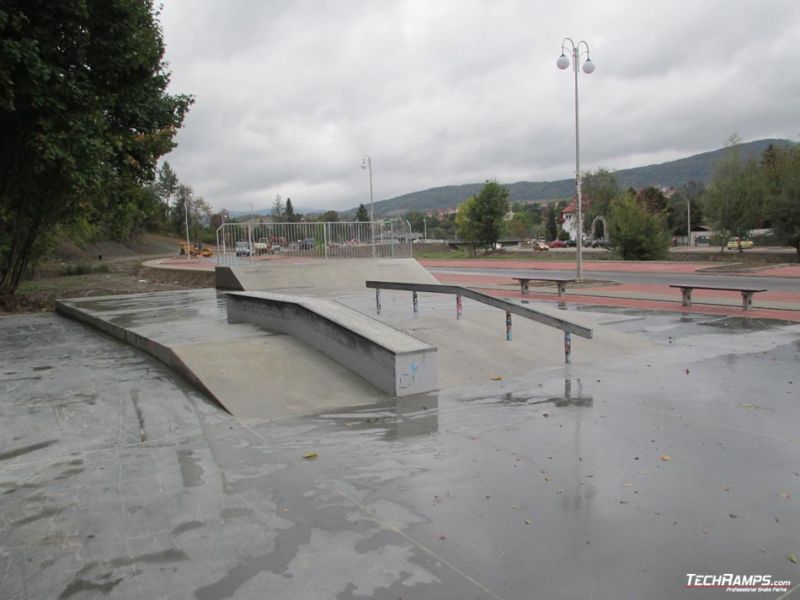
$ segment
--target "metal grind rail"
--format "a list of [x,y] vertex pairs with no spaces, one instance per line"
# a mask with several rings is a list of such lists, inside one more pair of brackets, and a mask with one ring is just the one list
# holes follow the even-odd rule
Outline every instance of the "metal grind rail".
[[382,289],[387,290],[412,291],[413,312],[419,312],[418,292],[449,294],[456,296],[456,319],[461,320],[463,311],[462,298],[467,298],[506,311],[506,341],[512,341],[512,314],[564,331],[564,351],[566,364],[571,364],[571,338],[572,334],[588,339],[593,338],[593,330],[564,319],[540,312],[535,309],[523,306],[470,289],[458,286],[435,284],[377,281],[366,281],[366,288],[376,289],[376,304],[377,314],[381,313],[381,302],[380,293]]

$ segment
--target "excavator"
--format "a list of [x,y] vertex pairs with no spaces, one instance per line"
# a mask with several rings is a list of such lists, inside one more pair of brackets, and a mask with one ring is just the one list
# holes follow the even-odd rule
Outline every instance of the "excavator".
[[[209,248],[204,246],[198,242],[193,245],[189,248],[191,257],[195,257],[200,256],[205,257],[209,257],[213,255],[213,251]],[[179,243],[180,249],[180,255],[184,257],[187,253],[187,248],[190,245],[184,241]]]

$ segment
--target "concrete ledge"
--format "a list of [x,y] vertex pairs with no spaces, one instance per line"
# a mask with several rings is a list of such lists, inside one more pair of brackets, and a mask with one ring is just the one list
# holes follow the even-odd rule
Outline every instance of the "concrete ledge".
[[316,349],[384,391],[396,396],[402,396],[431,391],[437,387],[437,349],[417,339],[334,301],[322,299],[273,293],[237,292],[227,294],[228,321],[232,323],[252,323],[267,329],[288,334]]

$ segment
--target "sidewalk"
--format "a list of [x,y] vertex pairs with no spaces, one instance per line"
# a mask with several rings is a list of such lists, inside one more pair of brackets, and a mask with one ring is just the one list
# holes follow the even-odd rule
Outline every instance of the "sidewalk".
[[[744,313],[741,307],[741,294],[734,292],[697,289],[693,294],[692,307],[682,307],[680,291],[665,284],[616,284],[601,280],[590,280],[580,285],[576,284],[568,286],[566,295],[558,299],[554,285],[531,286],[529,295],[523,298],[535,300],[554,301],[575,304],[588,304],[674,311],[696,314],[714,314],[800,321],[800,285],[798,292],[768,291],[754,295],[754,308]],[[442,283],[461,285],[482,291],[487,294],[509,298],[522,298],[518,284],[499,270],[498,275],[485,275],[438,273],[436,277]],[[636,267],[649,265],[638,263]],[[665,265],[653,265],[660,268]]]

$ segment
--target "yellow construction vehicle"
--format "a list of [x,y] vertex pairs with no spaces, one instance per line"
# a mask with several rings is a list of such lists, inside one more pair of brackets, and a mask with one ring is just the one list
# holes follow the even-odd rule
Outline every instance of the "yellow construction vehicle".
[[[213,251],[209,248],[204,246],[198,242],[190,247],[190,252],[192,257],[202,256],[205,257],[209,257],[213,255]],[[190,245],[185,242],[180,242],[180,255],[184,257],[187,253],[187,247]]]

